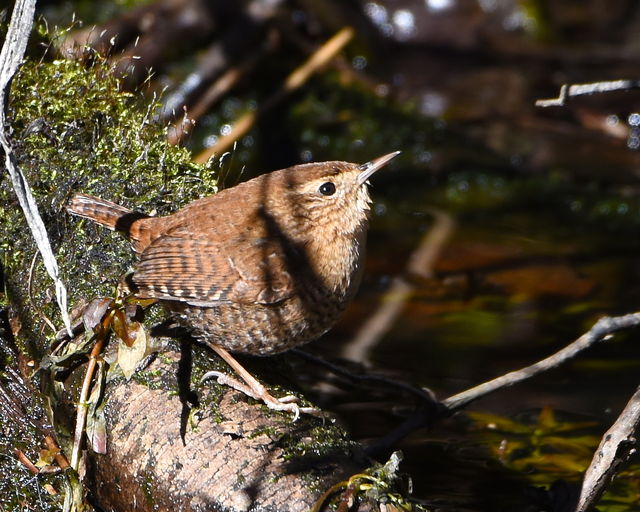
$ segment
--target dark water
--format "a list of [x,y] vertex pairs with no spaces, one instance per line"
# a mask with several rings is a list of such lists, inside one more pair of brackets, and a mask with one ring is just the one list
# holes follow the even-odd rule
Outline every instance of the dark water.
[[[555,41],[523,36],[521,47],[509,47],[506,39],[490,49],[476,43],[462,50],[450,40],[445,49],[438,45],[396,46],[389,76],[428,114],[433,102],[445,104],[440,119],[404,117],[372,110],[379,130],[366,140],[371,151],[405,150],[404,156],[394,167],[373,180],[374,207],[367,274],[358,302],[334,332],[313,346],[313,350],[331,356],[342,355],[369,317],[384,303],[402,301],[399,314],[367,354],[372,370],[430,388],[440,399],[539,360],[579,337],[602,316],[636,312],[640,298],[640,248],[637,232],[640,209],[635,173],[638,166],[634,129],[637,94],[578,100],[568,108],[545,111],[532,106],[536,99],[555,95],[559,83],[587,81],[628,74],[624,60],[599,60],[593,56],[613,43],[583,26],[581,33],[593,45],[575,48],[554,23]],[[398,445],[406,455],[405,468],[416,482],[416,495],[447,510],[559,510],[574,498],[582,475],[603,432],[610,426],[638,385],[637,329],[614,336],[560,368],[475,402],[468,409],[482,414],[469,423],[462,418],[416,430]],[[354,435],[366,441],[383,435],[400,423],[411,400],[404,396],[365,394],[335,399]],[[412,254],[430,232],[441,229],[442,216],[451,224],[426,276],[408,276],[413,287],[409,298],[394,293],[393,278],[404,273]],[[617,481],[619,486],[601,502],[601,510],[635,510],[639,501],[637,464]],[[324,157],[328,154],[318,143],[302,141],[304,149]],[[496,429],[488,413],[511,422]],[[356,108],[351,98],[335,101],[344,109]],[[352,123],[359,123],[358,113],[353,111]],[[560,25],[567,20],[555,10]],[[553,51],[565,56],[555,61]]]
[[[374,370],[430,388],[441,398],[539,360],[574,340],[602,315],[634,311],[638,302],[638,246],[633,236],[602,221],[587,222],[562,210],[561,205],[553,204],[543,211],[516,204],[493,211],[453,213],[456,223],[434,264],[435,278],[414,279],[415,289],[382,339],[370,350],[370,363]],[[520,508],[537,502],[527,485],[549,485],[559,479],[576,484],[602,434],[617,415],[636,388],[638,371],[637,330],[615,336],[560,368],[475,402],[467,410],[495,414],[514,421],[498,433],[484,427],[492,420],[480,415],[473,427],[459,419],[415,431],[399,445],[406,455],[406,468],[416,482],[416,495],[431,499],[441,495],[444,509],[509,510],[509,490]],[[353,335],[352,328],[383,302],[401,299],[385,295],[392,277],[400,273],[411,252],[410,239],[417,241],[434,225],[424,205],[408,202],[399,190],[384,200],[386,214],[373,218],[369,271],[359,300],[337,334],[329,335],[321,352],[341,353]],[[382,435],[400,422],[387,396],[386,401],[368,406],[345,404],[345,416],[356,434],[368,438]],[[539,427],[540,412],[547,407],[564,426]],[[445,202],[447,186],[434,191],[425,185],[425,197]],[[495,454],[504,443],[516,451],[501,461]],[[556,436],[564,439],[566,445],[558,447]],[[404,240],[406,244],[394,245],[391,240]],[[391,224],[384,216],[395,217]]]

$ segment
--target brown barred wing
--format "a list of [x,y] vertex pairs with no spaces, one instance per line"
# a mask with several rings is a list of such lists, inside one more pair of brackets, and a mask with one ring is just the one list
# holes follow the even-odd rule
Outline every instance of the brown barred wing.
[[252,304],[274,304],[291,297],[295,288],[288,271],[281,265],[284,258],[283,250],[273,243],[261,238],[237,238],[222,240],[203,234],[196,234],[176,229],[154,240],[143,252],[139,263],[133,275],[138,297],[185,302],[197,306],[209,307],[227,303]]

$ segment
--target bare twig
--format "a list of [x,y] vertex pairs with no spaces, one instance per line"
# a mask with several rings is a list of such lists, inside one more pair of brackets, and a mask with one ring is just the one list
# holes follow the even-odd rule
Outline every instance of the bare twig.
[[621,468],[637,450],[637,434],[640,427],[640,386],[634,394],[612,427],[605,433],[589,467],[586,471],[576,512],[586,512],[592,509],[614,476],[619,472]]
[[[198,96],[204,87],[218,79],[224,71],[230,68],[240,60],[255,52],[255,48],[263,38],[268,26],[279,11],[282,0],[251,0],[247,2],[220,2],[220,6],[216,9],[217,2],[203,2],[213,4],[209,7],[219,11],[222,4],[228,6],[223,11],[228,11],[227,15],[222,15],[218,21],[218,27],[222,32],[204,53],[197,68],[176,88],[165,97],[161,115],[163,120],[171,120]],[[172,35],[170,42],[176,38]]]
[[60,469],[65,470],[70,466],[69,462],[54,438],[50,435],[46,435],[44,439],[45,445],[50,452],[52,452],[54,458]]
[[37,246],[43,258],[45,267],[55,284],[56,296],[65,327],[71,332],[69,316],[67,310],[67,291],[60,277],[57,263],[50,244],[44,223],[39,213],[37,205],[24,175],[17,165],[13,149],[5,133],[6,119],[5,110],[10,82],[22,61],[32,26],[35,8],[35,0],[17,0],[14,9],[4,44],[0,53],[0,142],[5,154],[5,165],[12,181],[13,187]]
[[71,460],[71,467],[77,471],[79,467],[79,462],[81,447],[87,419],[88,409],[88,399],[91,386],[98,362],[98,357],[101,353],[109,335],[109,326],[115,311],[112,308],[102,321],[96,332],[96,341],[89,356],[89,360],[86,371],[77,405],[77,411]]
[[244,77],[253,70],[263,57],[275,48],[277,37],[274,32],[274,37],[267,37],[267,41],[258,51],[254,51],[239,64],[230,68],[211,85],[199,98],[196,104],[191,108],[188,111],[182,119],[176,122],[169,128],[167,138],[169,143],[173,145],[179,144],[186,134],[187,135],[197,120],[203,116],[206,112],[226,94]]
[[535,105],[539,107],[565,106],[570,98],[587,95],[600,94],[610,92],[623,91],[640,88],[640,81],[636,80],[616,80],[612,81],[606,81],[582,84],[566,84],[562,85],[559,94],[558,98],[536,100]]
[[530,366],[503,375],[448,398],[442,404],[451,412],[455,411],[484,396],[499,389],[511,386],[545,371],[555,368],[575,357],[581,352],[617,331],[634,326],[640,325],[640,313],[633,313],[616,317],[604,317],[597,321],[591,329],[576,340],[556,353]]
[[36,475],[40,472],[38,468],[26,455],[23,451],[17,448],[14,448],[14,455],[19,462],[33,474]]
[[[413,292],[414,286],[402,274],[393,278],[390,287],[378,309],[373,313],[361,327],[353,338],[344,348],[342,352],[342,357],[367,364],[371,351],[394,323]],[[431,277],[433,266],[445,243],[449,239],[455,228],[455,223],[448,213],[437,210],[431,210],[435,222],[433,227],[429,230],[411,256],[407,265],[406,271],[407,275],[416,275],[424,277]]]
[[305,83],[312,74],[325,65],[353,38],[354,33],[352,28],[346,27],[337,33],[324,44],[302,65],[289,75],[280,89],[275,93],[256,111],[248,112],[236,121],[228,134],[221,137],[217,143],[206,149],[196,156],[194,160],[198,163],[205,163],[214,155],[223,153],[227,150],[253,127],[258,117],[272,108],[292,92],[296,90]]

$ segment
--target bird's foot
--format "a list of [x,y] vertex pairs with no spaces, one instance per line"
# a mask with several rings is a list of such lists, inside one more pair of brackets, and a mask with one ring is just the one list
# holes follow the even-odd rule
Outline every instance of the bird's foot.
[[274,397],[264,386],[255,380],[251,384],[243,382],[231,376],[219,371],[209,371],[202,378],[202,382],[210,379],[215,378],[219,384],[226,385],[241,392],[250,397],[261,401],[270,409],[278,411],[290,412],[294,415],[293,422],[297,421],[301,413],[317,416],[323,416],[323,412],[318,409],[311,407],[300,407],[297,403],[299,399],[295,396],[289,395],[279,398]]

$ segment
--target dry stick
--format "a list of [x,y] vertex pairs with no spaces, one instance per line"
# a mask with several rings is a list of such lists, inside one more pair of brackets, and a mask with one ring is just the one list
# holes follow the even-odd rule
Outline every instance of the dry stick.
[[[389,89],[387,85],[359,70],[355,70],[347,58],[343,55],[339,55],[331,61],[330,66],[338,71],[339,75],[343,82],[355,82],[367,89],[374,94],[380,95],[377,91],[378,87],[383,86],[387,90]],[[290,23],[288,23],[284,20],[278,18],[279,33],[289,42],[298,47],[301,52],[305,54],[311,54],[315,51],[316,47],[308,38],[304,36]]]
[[58,465],[62,470],[66,470],[70,465],[68,460],[64,454],[63,454],[61,449],[58,445],[56,441],[51,435],[46,435],[44,441],[46,446],[49,451],[53,453],[53,457]]
[[[51,436],[46,436],[44,440],[45,444],[50,452],[52,452],[54,459],[58,465],[59,468],[63,471],[69,467],[69,462],[60,449],[58,445]],[[29,471],[35,475],[41,473],[40,469],[25,455],[23,451],[17,448],[13,448],[13,453],[21,464],[26,467]]]
[[[241,2],[243,6],[239,11],[225,15],[218,23],[218,28],[222,30],[220,36],[204,51],[197,69],[192,73],[164,98],[161,115],[164,120],[173,120],[176,114],[192,101],[201,89],[219,76],[235,62],[247,55],[255,51],[255,47],[264,34],[272,20],[276,15],[283,0],[250,0],[246,2]],[[233,19],[227,19],[228,15],[232,15]]]
[[391,378],[381,375],[366,373],[356,373],[347,369],[344,367],[307,352],[301,349],[294,348],[290,352],[301,358],[311,362],[316,365],[323,366],[336,375],[344,377],[354,382],[371,382],[383,384],[388,387],[391,386],[405,391],[412,394],[421,400],[427,403],[437,403],[436,398],[430,390],[410,384],[404,381]]
[[98,357],[101,353],[109,334],[108,327],[114,314],[112,309],[102,321],[98,329],[95,343],[90,354],[85,376],[77,405],[77,412],[71,460],[71,467],[78,472],[80,454],[88,410],[88,406],[87,402],[96,366],[98,362]]
[[281,101],[289,94],[304,84],[313,73],[317,71],[326,64],[353,38],[354,32],[352,28],[345,27],[332,37],[313,54],[305,63],[290,74],[285,81],[282,87],[263,104],[258,110],[247,113],[235,122],[229,133],[219,139],[217,143],[206,149],[196,156],[194,160],[197,163],[206,163],[213,155],[220,154],[226,151],[252,128],[258,118]]
[[615,475],[636,451],[637,441],[636,437],[640,427],[640,386],[634,394],[612,427],[605,433],[589,467],[586,471],[576,512],[586,512],[592,509]]
[[183,118],[175,123],[169,128],[167,138],[169,143],[173,145],[178,145],[189,132],[193,124],[201,117],[218,101],[234,87],[248,72],[254,68],[259,61],[266,53],[266,48],[262,48],[261,51],[252,53],[248,58],[238,65],[228,70],[209,87],[196,104]]
[[559,94],[558,98],[536,100],[535,105],[539,107],[561,106],[565,106],[570,98],[580,96],[605,93],[610,92],[622,91],[640,88],[640,81],[634,80],[616,80],[612,81],[606,81],[582,84],[566,84],[562,85]]
[[249,63],[253,64],[258,59],[252,55],[239,66],[234,67],[225,72],[219,79],[215,81],[205,93],[203,97],[184,117],[173,124],[168,130],[167,140],[169,144],[176,145],[180,143],[186,135],[188,135],[198,119],[216,103],[220,98],[231,90],[245,74],[249,69]]
[[[341,355],[344,358],[366,363],[373,348],[390,328],[397,318],[414,290],[414,285],[406,280],[404,276],[400,275],[393,278],[391,285],[382,302],[374,314],[370,316],[353,338],[344,348]],[[424,277],[431,277],[434,263],[446,242],[451,236],[455,228],[455,223],[450,215],[444,212],[433,209],[431,212],[435,220],[434,226],[429,230],[411,256],[407,265],[406,271],[407,275],[416,275]]]
[[23,451],[17,448],[14,448],[14,455],[19,462],[25,467],[33,474],[36,475],[40,473],[39,468],[33,464],[29,458],[25,455]]
[[461,393],[457,394],[446,399],[442,403],[449,411],[453,412],[486,395],[499,389],[513,385],[543,372],[557,367],[576,356],[583,351],[614,332],[634,326],[640,325],[640,313],[633,313],[616,317],[604,317],[598,320],[591,329],[569,345],[552,355],[530,366],[509,373],[474,387]]

